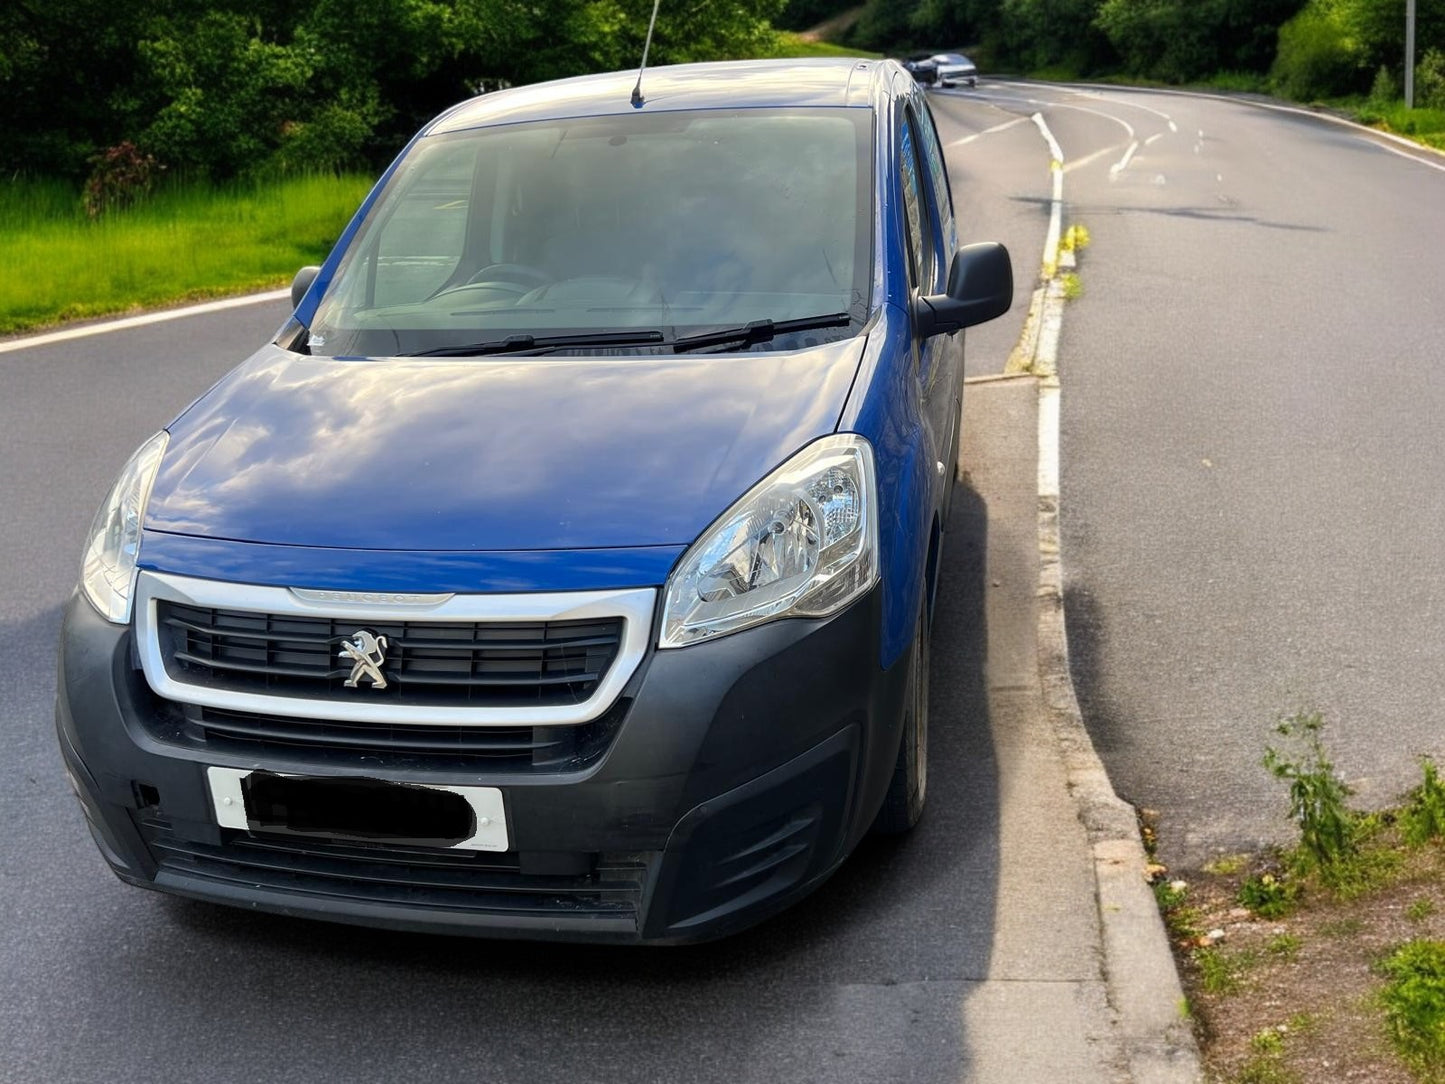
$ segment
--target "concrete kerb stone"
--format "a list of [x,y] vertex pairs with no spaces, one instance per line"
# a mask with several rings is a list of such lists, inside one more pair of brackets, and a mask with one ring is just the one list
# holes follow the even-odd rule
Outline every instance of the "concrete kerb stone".
[[1058,501],[1040,499],[1040,560],[1038,636],[1039,666],[1045,702],[1064,761],[1068,784],[1092,851],[1104,955],[1105,979],[1132,1081],[1136,1084],[1182,1084],[1201,1080],[1199,1056],[1164,925],[1148,880],[1148,862],[1133,808],[1117,796],[1084,725],[1070,675],[1058,535]]
[[1006,374],[1031,374],[1037,379],[1039,399],[1038,602],[1037,651],[1044,702],[1065,766],[1067,782],[1092,853],[1103,954],[1104,976],[1130,1078],[1136,1084],[1193,1084],[1203,1078],[1200,1059],[1164,924],[1149,883],[1148,863],[1134,810],[1116,794],[1084,724],[1070,672],[1060,534],[1058,353],[1065,296],[1063,277],[1076,266],[1075,252],[1059,244],[1062,209],[1062,155],[1041,117],[1035,119],[1053,154],[1054,195],[1039,287],[1034,292],[1024,330],[1005,370]]

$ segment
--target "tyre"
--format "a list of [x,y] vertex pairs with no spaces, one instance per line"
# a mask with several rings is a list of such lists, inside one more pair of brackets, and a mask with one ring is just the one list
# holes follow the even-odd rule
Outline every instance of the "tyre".
[[872,828],[876,835],[899,835],[912,829],[921,817],[926,797],[927,779],[929,670],[930,641],[925,609],[920,616],[908,660],[909,672],[898,754],[889,788]]

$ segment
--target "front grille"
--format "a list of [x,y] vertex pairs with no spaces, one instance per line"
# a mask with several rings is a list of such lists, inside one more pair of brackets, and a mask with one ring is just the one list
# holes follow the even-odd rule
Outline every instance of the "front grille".
[[469,764],[481,770],[538,771],[576,770],[587,765],[607,748],[631,701],[623,699],[598,718],[580,725],[493,727],[371,723],[282,717],[192,705],[176,705],[150,729],[162,740],[204,746],[208,751],[259,759],[293,756],[303,752],[309,760],[363,756],[395,767],[425,763],[434,766]]
[[[166,670],[176,682],[234,692],[356,703],[357,699],[397,706],[517,708],[583,704],[593,693],[618,655],[624,622],[620,617],[579,620],[519,622],[423,621],[368,622],[303,615],[273,614],[192,606],[162,599],[157,604],[159,646]],[[362,688],[345,687],[353,666],[340,649],[362,629],[386,640],[383,689],[361,678]]]
[[188,839],[161,816],[148,812],[136,818],[143,838],[159,869],[223,884],[296,893],[314,897],[382,903],[513,917],[558,917],[620,920],[635,926],[646,876],[646,866],[640,859],[590,856],[586,873],[525,874],[515,853],[495,853],[410,847],[345,845],[287,837],[255,835],[224,830],[220,845]]

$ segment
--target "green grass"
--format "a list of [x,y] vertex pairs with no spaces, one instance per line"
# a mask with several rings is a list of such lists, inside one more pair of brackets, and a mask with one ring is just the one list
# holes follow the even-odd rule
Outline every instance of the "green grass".
[[1445,149],[1445,110],[1424,108],[1406,109],[1402,100],[1384,105],[1370,102],[1357,106],[1352,110],[1361,122],[1387,131],[1406,136],[1439,149]]
[[882,54],[846,47],[829,42],[806,40],[796,33],[779,31],[777,48],[771,55],[780,58],[836,57],[853,57],[880,58]]
[[13,333],[64,321],[285,284],[300,266],[323,259],[373,181],[367,176],[309,176],[277,181],[221,184],[171,182],[136,206],[90,221],[82,209],[77,191],[57,182],[15,179],[0,185],[0,333]]
[[1445,942],[1421,940],[1402,945],[1380,967],[1389,978],[1381,996],[1396,1047],[1421,1081],[1436,1082],[1445,1081]]

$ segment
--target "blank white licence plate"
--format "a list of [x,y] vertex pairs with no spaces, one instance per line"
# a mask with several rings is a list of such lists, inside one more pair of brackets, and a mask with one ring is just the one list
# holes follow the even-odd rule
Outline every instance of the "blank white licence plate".
[[415,784],[360,777],[312,777],[208,766],[207,779],[217,823],[222,827],[251,832],[484,851],[507,851],[508,839],[503,793],[498,788]]

